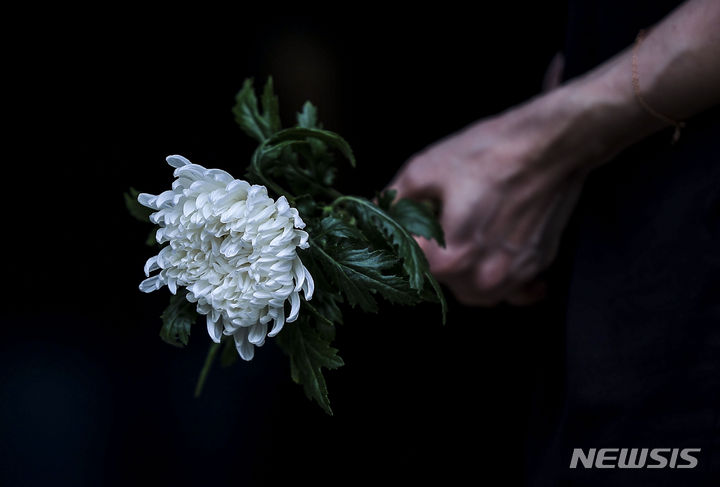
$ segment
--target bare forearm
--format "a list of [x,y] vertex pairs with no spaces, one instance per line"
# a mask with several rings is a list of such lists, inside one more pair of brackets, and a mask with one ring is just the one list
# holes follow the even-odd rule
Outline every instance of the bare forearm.
[[[693,0],[684,4],[651,30],[637,51],[638,67],[641,93],[651,106],[675,119],[683,120],[711,106],[720,102],[720,3],[716,0]],[[621,77],[619,73],[613,76]],[[627,59],[622,60],[627,64]]]
[[[638,85],[634,88],[631,79],[633,68],[633,47],[629,47],[617,56],[580,79],[570,89],[578,89],[578,95],[586,95],[591,103],[613,103],[618,105],[617,132],[625,132],[628,138],[622,142],[632,142],[668,124],[640,105],[638,94],[654,110],[673,120],[684,120],[720,101],[720,3],[716,0],[691,0],[681,6],[657,25],[651,28],[645,39],[635,49],[636,70]],[[618,136],[611,130],[610,136]]]
[[[554,260],[562,233],[589,170],[611,159],[616,152],[669,124],[642,107],[633,88],[633,50],[631,45],[627,50],[585,75],[496,116],[481,120],[423,150],[406,163],[392,184],[400,197],[438,200],[442,209],[440,219],[446,238],[445,249],[421,238],[432,272],[451,289],[461,302],[473,305],[490,305],[502,301],[521,303],[537,298],[541,293],[529,283]],[[652,29],[637,51],[640,95],[660,113],[677,120],[685,119],[720,101],[720,0],[691,0]]]
[[[535,131],[537,137],[546,139],[546,149],[555,157],[539,157],[538,171],[550,169],[556,173],[564,174],[597,166],[607,161],[620,150],[669,125],[667,121],[653,115],[641,105],[632,81],[633,71],[633,46],[629,46],[626,50],[586,74],[567,83],[554,91],[539,97],[501,117],[508,124],[535,125],[544,129]],[[656,25],[651,27],[645,38],[635,51],[639,94],[653,110],[673,120],[683,121],[720,102],[720,0],[689,0]]]

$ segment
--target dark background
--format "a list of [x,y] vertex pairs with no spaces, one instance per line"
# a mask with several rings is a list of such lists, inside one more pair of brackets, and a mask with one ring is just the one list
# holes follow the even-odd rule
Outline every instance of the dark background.
[[286,126],[306,98],[315,102],[326,128],[342,133],[355,150],[359,167],[341,171],[340,189],[369,197],[384,186],[407,158],[427,145],[473,121],[531,97],[539,91],[545,67],[564,42],[565,2],[482,4],[479,13],[422,11],[394,14],[353,6],[332,14],[279,15],[278,11],[206,12],[173,10],[160,16],[131,10],[26,13],[8,19],[21,25],[6,58],[7,103],[13,109],[5,154],[4,263],[5,278],[0,341],[0,485],[277,485],[287,481],[325,485],[437,479],[449,484],[501,476],[504,485],[520,484],[525,473],[525,450],[535,437],[528,424],[544,414],[537,378],[560,357],[547,344],[562,324],[551,302],[528,308],[466,309],[451,301],[448,324],[443,328],[436,307],[383,308],[377,316],[349,312],[336,341],[347,366],[327,375],[335,417],[328,417],[291,382],[287,360],[270,339],[251,362],[212,371],[201,399],[193,399],[193,389],[210,340],[199,323],[186,350],[172,348],[157,337],[168,291],[145,295],[138,291],[143,265],[154,250],[142,245],[150,228],[128,216],[121,196],[130,186],[156,194],[170,185],[172,175],[164,156],[179,153],[204,166],[224,168],[239,178],[255,145],[235,125],[231,111],[236,93],[247,76],[263,84],[268,74],[274,77]]

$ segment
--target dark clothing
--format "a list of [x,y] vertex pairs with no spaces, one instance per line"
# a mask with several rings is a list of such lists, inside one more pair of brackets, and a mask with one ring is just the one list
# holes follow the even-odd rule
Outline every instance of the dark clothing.
[[[667,129],[633,147],[590,175],[565,237],[565,248],[558,265],[566,286],[564,328],[548,338],[547,347],[563,359],[547,358],[529,445],[529,485],[627,486],[675,486],[720,485],[720,136],[720,111],[717,107],[689,120],[678,144],[670,145],[672,129]],[[566,77],[579,75],[631,44],[638,30],[661,20],[678,2],[658,2],[582,1],[570,2]],[[696,469],[569,469],[573,448],[663,448],[701,448]]]

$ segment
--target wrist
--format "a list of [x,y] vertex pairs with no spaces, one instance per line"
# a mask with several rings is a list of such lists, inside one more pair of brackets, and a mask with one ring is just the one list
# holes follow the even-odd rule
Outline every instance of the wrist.
[[567,86],[568,92],[567,96],[576,111],[577,123],[596,134],[597,140],[594,154],[595,164],[601,164],[606,162],[620,151],[632,144],[668,125],[668,124],[650,114],[641,104],[638,99],[638,94],[633,86],[633,61],[630,53],[626,52],[615,57],[600,67],[575,80]]
[[619,56],[601,67],[519,107],[516,113],[510,114],[521,133],[527,134],[535,156],[527,159],[530,169],[550,173],[553,177],[563,179],[571,174],[590,170],[606,162],[623,149],[662,127],[663,123],[648,115],[636,101],[631,82],[631,67],[628,56]]

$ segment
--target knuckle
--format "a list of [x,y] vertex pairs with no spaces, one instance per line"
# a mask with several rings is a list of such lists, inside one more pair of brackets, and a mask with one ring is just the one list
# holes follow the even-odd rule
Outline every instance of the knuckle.
[[438,248],[434,248],[432,252],[427,252],[428,260],[430,267],[431,273],[440,279],[448,281],[465,281],[467,275],[471,269],[464,255],[457,251],[450,248],[446,250]]
[[499,293],[493,292],[478,288],[475,284],[471,275],[466,274],[462,277],[459,277],[447,283],[447,284],[456,300],[461,304],[465,306],[480,307],[491,307],[500,303],[500,297]]

